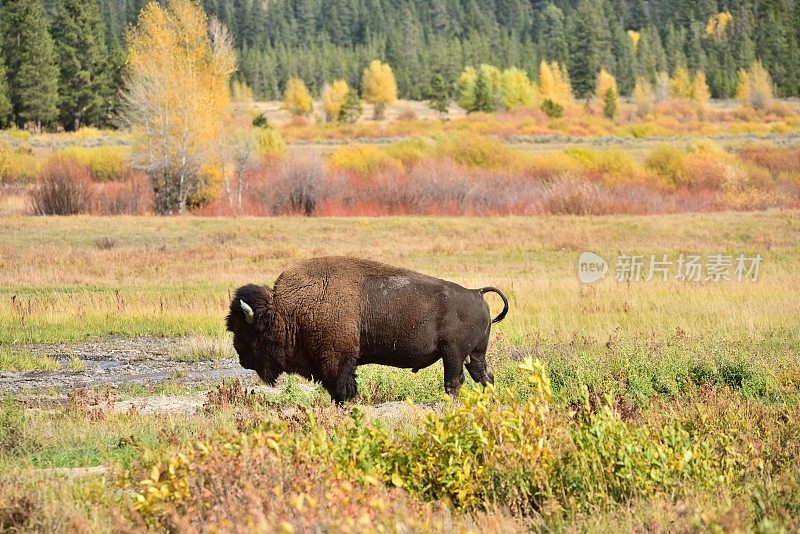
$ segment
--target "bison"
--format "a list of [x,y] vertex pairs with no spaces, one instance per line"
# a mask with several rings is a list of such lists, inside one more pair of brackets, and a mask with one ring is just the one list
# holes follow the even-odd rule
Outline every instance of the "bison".
[[[501,321],[508,312],[508,300],[497,288],[468,289],[454,283],[373,261],[348,257],[323,257],[303,261],[282,273],[272,288],[251,284],[237,288],[227,318],[227,329],[233,333],[233,343],[242,367],[255,371],[264,382],[273,385],[282,373],[293,373],[322,384],[338,405],[352,398],[357,394],[355,375],[358,365],[377,364],[410,369],[415,372],[443,359],[445,392],[455,397],[463,382],[465,365],[473,380],[482,384],[493,383],[493,375],[487,366],[486,353],[491,324]],[[503,311],[492,320],[483,295],[488,292],[497,293],[504,302]]]

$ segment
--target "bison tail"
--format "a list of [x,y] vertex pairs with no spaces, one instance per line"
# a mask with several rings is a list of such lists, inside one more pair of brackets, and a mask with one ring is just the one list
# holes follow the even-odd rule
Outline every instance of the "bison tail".
[[500,314],[492,320],[492,324],[497,323],[503,320],[509,310],[509,303],[506,297],[499,289],[492,287],[485,287],[479,290],[482,295],[486,293],[494,293],[498,294],[503,301],[504,305],[504,308]]

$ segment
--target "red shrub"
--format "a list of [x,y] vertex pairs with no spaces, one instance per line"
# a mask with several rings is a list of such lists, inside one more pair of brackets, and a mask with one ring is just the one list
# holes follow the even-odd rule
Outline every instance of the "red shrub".
[[688,155],[683,162],[684,169],[687,177],[688,186],[692,189],[707,189],[718,190],[728,175],[733,171],[729,163],[726,163],[719,155],[711,153],[700,153]]
[[71,159],[56,157],[47,161],[40,171],[35,185],[30,192],[31,210],[35,215],[72,215],[88,212],[92,201],[92,192],[93,186],[89,169]]
[[742,149],[738,154],[741,159],[755,164],[760,167],[767,169],[774,175],[778,176],[782,173],[787,173],[800,174],[800,148],[780,148],[764,146],[757,146]]
[[153,192],[147,177],[143,175],[137,174],[132,176],[123,182],[96,183],[93,198],[92,213],[102,215],[139,215],[152,212],[153,202]]

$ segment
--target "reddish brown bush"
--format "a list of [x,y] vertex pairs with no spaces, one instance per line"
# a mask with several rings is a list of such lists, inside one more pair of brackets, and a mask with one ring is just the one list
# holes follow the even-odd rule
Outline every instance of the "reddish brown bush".
[[413,109],[409,108],[405,108],[399,111],[398,118],[399,120],[412,121],[418,119],[417,113]]
[[288,215],[299,214],[308,216],[314,214],[318,205],[330,192],[330,181],[326,179],[325,165],[320,156],[316,154],[304,155],[291,154],[275,163],[268,164],[250,173],[249,180],[252,184],[249,194],[250,201],[271,215]]
[[143,175],[138,174],[130,176],[126,181],[120,182],[99,183],[95,185],[91,213],[102,215],[139,215],[152,212],[153,202],[153,192],[147,177]]
[[59,157],[52,159],[45,163],[38,175],[36,184],[31,190],[30,195],[31,209],[34,214],[41,215],[70,215],[88,212],[91,207],[93,186],[89,169],[73,160]]
[[766,169],[774,175],[778,176],[783,173],[800,174],[800,148],[781,148],[762,146],[743,148],[738,154],[741,159],[755,164],[758,166]]

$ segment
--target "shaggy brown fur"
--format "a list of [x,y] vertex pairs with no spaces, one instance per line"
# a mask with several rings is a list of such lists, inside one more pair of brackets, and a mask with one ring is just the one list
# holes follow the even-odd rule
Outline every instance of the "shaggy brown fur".
[[[504,318],[508,310],[508,300],[495,288],[467,289],[453,283],[372,261],[346,257],[325,257],[303,261],[280,275],[272,289],[250,284],[236,290],[227,319],[228,330],[234,333],[234,345],[243,367],[255,370],[264,381],[271,384],[284,372],[297,374],[323,384],[334,400],[340,403],[356,396],[355,370],[357,366],[372,363],[411,369],[415,372],[443,359],[445,373],[445,391],[455,396],[464,380],[464,365],[474,380],[483,384],[493,382],[493,375],[487,366],[485,357],[491,324]],[[495,292],[504,300],[504,310],[492,321],[483,295],[487,292]],[[253,324],[248,323],[241,302],[253,309]]]

